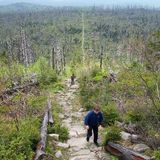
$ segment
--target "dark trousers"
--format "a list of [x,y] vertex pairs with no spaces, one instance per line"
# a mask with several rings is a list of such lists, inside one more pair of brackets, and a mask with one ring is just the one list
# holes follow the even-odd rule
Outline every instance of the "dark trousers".
[[90,138],[92,135],[92,131],[93,129],[94,137],[94,142],[97,142],[98,136],[98,126],[89,126],[89,128],[87,132],[87,138]]

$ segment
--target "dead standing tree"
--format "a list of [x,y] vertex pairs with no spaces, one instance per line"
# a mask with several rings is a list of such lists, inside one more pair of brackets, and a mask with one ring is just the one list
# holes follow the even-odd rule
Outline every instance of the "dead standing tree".
[[27,37],[25,32],[22,28],[21,30],[20,35],[20,45],[19,49],[18,58],[20,62],[21,63],[25,65],[27,68],[31,63],[32,65],[35,61],[35,57],[36,58],[35,54],[32,49],[30,42]]
[[54,47],[52,48],[51,59],[51,64],[53,69],[58,73],[59,73],[64,70],[65,63],[65,59],[64,55],[63,50],[58,43],[55,43]]

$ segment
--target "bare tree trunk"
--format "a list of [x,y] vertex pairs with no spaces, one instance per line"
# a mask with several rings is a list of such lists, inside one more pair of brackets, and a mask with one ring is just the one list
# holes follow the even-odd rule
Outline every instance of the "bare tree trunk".
[[63,66],[65,70],[66,63],[65,50],[65,46],[63,46]]
[[160,95],[158,82],[156,84],[157,90],[157,94],[159,101],[160,99]]
[[18,56],[21,63],[22,63],[27,67],[31,64],[35,62],[35,54],[31,48],[31,44],[30,43],[27,39],[25,31],[21,28],[20,37],[21,35],[20,47],[20,51],[18,52],[20,52]]
[[12,61],[14,57],[12,49],[11,41],[9,41],[11,42],[7,41],[7,45],[9,53],[8,54],[8,64],[10,69],[12,65]]
[[101,44],[101,48],[100,61],[100,67],[102,70],[103,60],[103,46]]
[[55,50],[53,46],[51,56],[51,64],[53,69],[55,69]]

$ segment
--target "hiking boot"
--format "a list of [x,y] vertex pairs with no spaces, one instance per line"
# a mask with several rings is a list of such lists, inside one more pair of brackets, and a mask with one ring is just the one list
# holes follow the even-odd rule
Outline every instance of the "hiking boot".
[[94,142],[94,143],[98,148],[100,146],[98,142]]
[[87,136],[86,141],[89,142],[89,137],[88,138]]

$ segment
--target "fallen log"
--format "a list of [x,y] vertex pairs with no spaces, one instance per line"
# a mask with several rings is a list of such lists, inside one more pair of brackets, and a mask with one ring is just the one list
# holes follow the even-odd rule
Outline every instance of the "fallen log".
[[114,142],[110,142],[105,146],[105,150],[116,156],[121,160],[153,160],[153,158],[146,156],[132,150],[118,144],[112,143]]
[[39,160],[39,158],[43,156],[44,155],[45,155],[46,140],[47,138],[47,127],[48,123],[53,123],[53,120],[51,112],[51,101],[49,100],[48,99],[47,106],[44,116],[41,128],[40,135],[40,140],[37,146],[36,152],[35,155],[34,160]]
[[51,106],[51,102],[52,101],[48,100],[48,110],[49,108],[48,113],[48,122],[51,124],[53,124],[54,121],[53,120],[51,109],[52,105]]
[[3,94],[11,94],[15,92],[17,92],[17,90],[20,90],[30,86],[34,86],[38,85],[38,82],[33,82],[35,83],[29,83],[21,86],[17,86],[10,89],[6,89],[6,90],[1,93]]
[[33,86],[36,86],[40,83],[36,82],[31,83],[25,84],[21,86],[16,86],[12,88],[9,88],[1,92],[1,93],[0,97],[3,98],[3,95],[9,95],[13,94],[13,93],[18,91],[19,90],[25,89],[25,88]]

